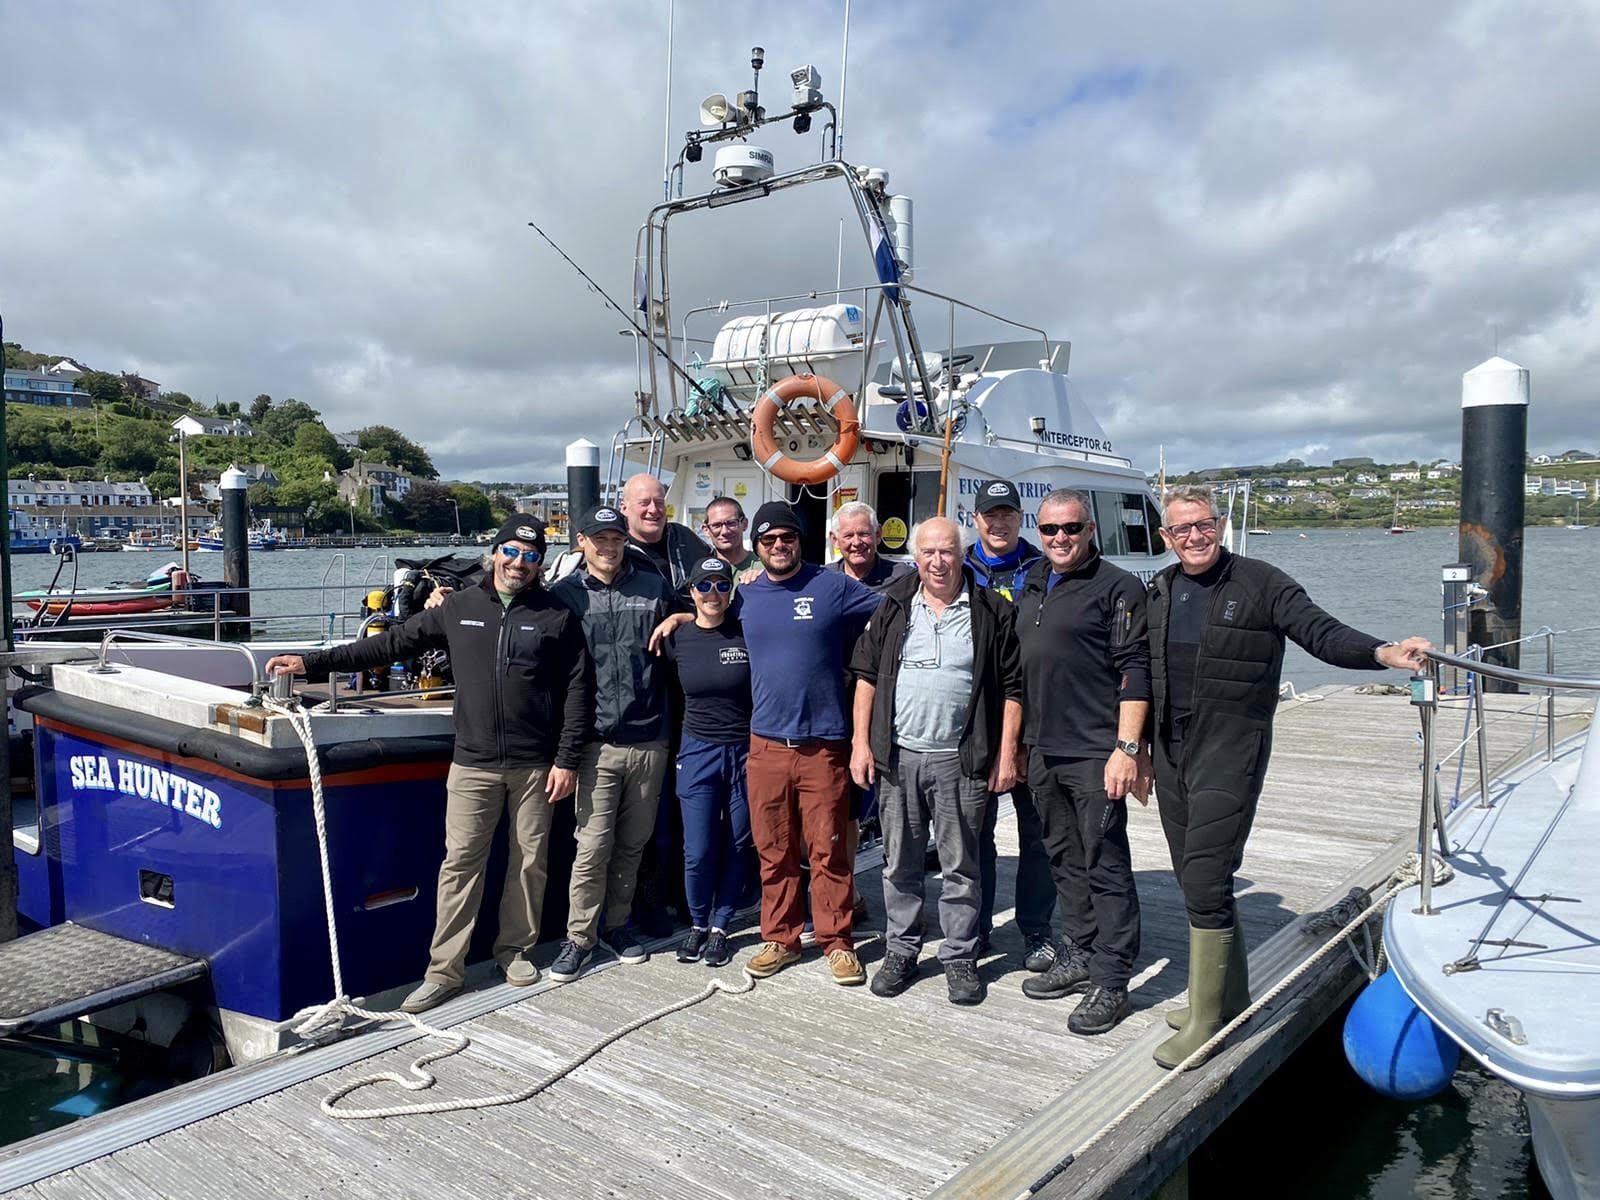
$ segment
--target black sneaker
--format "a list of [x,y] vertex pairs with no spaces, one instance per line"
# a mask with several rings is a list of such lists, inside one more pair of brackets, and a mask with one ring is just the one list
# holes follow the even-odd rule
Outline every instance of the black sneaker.
[[569,938],[562,942],[558,955],[548,970],[549,977],[556,982],[564,983],[576,980],[582,973],[593,954],[593,948],[580,947]]
[[873,976],[870,985],[872,993],[881,997],[894,997],[905,991],[917,977],[918,969],[916,960],[911,956],[890,950],[885,956],[878,971]]
[[720,929],[712,928],[706,935],[701,957],[706,966],[715,968],[726,965],[733,958],[727,933]]
[[624,964],[636,965],[649,961],[650,953],[646,948],[635,925],[631,921],[616,930],[608,930],[601,941]]
[[1094,1035],[1108,1032],[1129,1013],[1128,993],[1126,988],[1108,988],[1096,986],[1091,988],[1067,1020],[1068,1027],[1071,1032],[1081,1035]]
[[1035,935],[1026,937],[1023,965],[1028,972],[1045,973],[1056,960],[1056,947],[1048,936]]
[[1089,987],[1089,954],[1069,941],[1063,941],[1048,969],[1038,976],[1024,980],[1021,987],[1025,996],[1037,999],[1057,999],[1087,991]]
[[701,960],[708,938],[708,930],[703,927],[691,927],[685,934],[676,951],[676,959],[681,963],[689,963]]
[[951,1003],[959,1005],[976,1005],[985,998],[985,986],[977,971],[976,961],[968,959],[952,959],[944,964],[949,999]]

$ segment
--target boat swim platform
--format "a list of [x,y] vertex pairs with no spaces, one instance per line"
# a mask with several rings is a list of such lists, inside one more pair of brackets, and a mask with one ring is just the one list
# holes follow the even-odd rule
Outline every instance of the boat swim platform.
[[[950,1005],[929,944],[920,981],[893,1001],[831,983],[817,951],[742,995],[719,994],[624,1037],[530,1101],[464,1112],[340,1122],[318,1108],[332,1088],[384,1069],[400,1071],[423,1049],[411,1027],[395,1025],[226,1071],[0,1150],[0,1192],[29,1200],[145,1198],[468,1197],[1017,1197],[1166,1074],[1149,1057],[1186,985],[1187,926],[1154,803],[1129,815],[1144,927],[1128,1019],[1106,1036],[1079,1038],[1065,1029],[1075,999],[1036,1002],[1021,995],[1020,938],[1010,920],[1016,841],[1006,804],[999,826],[1001,856],[995,951],[980,964],[989,996],[973,1009]],[[1420,797],[1417,715],[1405,697],[1329,687],[1280,704],[1271,769],[1239,877],[1239,911],[1250,940],[1253,992],[1259,996],[1322,943],[1302,933],[1300,916],[1333,905],[1352,887],[1380,885],[1414,843]],[[471,1047],[432,1066],[439,1084],[421,1093],[380,1082],[342,1102],[360,1108],[517,1092],[632,1020],[699,992],[714,975],[735,983],[760,934],[751,927],[737,933],[738,958],[721,971],[676,962],[666,941],[647,965],[623,966],[604,956],[574,984],[471,990],[426,1017],[471,1035]],[[1242,1030],[1205,1066],[1180,1077],[1038,1191],[1042,1197],[1148,1196],[1365,978],[1342,945]],[[873,912],[857,943],[870,972],[884,954],[879,852],[862,853],[857,881]],[[1533,718],[1493,732],[1492,768],[1528,745]],[[1442,707],[1440,741],[1454,743],[1461,711]],[[1560,701],[1564,732],[1587,718],[1580,703]],[[1526,696],[1487,696],[1492,712],[1529,704]],[[930,873],[926,928],[935,933],[937,877]]]
[[67,922],[0,945],[0,1036],[15,1036],[202,978],[208,971],[207,962]]

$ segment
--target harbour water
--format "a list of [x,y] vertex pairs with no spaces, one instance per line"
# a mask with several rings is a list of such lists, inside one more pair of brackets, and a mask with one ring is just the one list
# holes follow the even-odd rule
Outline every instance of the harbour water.
[[[1191,1195],[1212,1194],[1225,1186],[1238,1195],[1284,1191],[1283,1162],[1297,1163],[1296,1196],[1385,1200],[1416,1196],[1452,1200],[1481,1196],[1545,1196],[1532,1164],[1525,1113],[1514,1090],[1482,1072],[1464,1070],[1441,1096],[1414,1105],[1385,1102],[1368,1092],[1345,1066],[1339,1047],[1339,1025],[1331,1022],[1197,1153],[1190,1166]],[[1413,633],[1439,638],[1439,566],[1456,560],[1455,530],[1440,528],[1393,537],[1380,530],[1281,531],[1251,541],[1251,554],[1283,567],[1329,612],[1376,635],[1396,638]],[[110,1064],[91,1044],[75,1059],[27,1055],[0,1048],[0,1144],[43,1131],[160,1083],[136,1063]],[[1533,527],[1526,534],[1525,634],[1545,625],[1572,633],[1560,638],[1557,669],[1564,673],[1600,675],[1600,606],[1594,594],[1600,575],[1600,533]],[[305,635],[327,629],[327,612],[350,608],[366,586],[381,586],[389,572],[376,551],[347,551],[346,567],[329,581],[343,584],[343,602],[315,589],[334,560],[332,551],[259,553],[252,561],[252,583],[262,588],[311,585],[312,592],[266,593],[256,601],[256,613],[302,614],[282,627]],[[81,587],[141,576],[167,560],[155,554],[84,555],[78,572]],[[1283,675],[1299,688],[1371,682],[1381,676],[1329,668],[1290,645]],[[18,592],[47,584],[55,562],[41,556],[13,560],[14,588]],[[203,576],[220,577],[221,555],[197,554],[192,564]],[[449,552],[443,548],[390,551],[390,557],[425,558]],[[83,1030],[64,1030],[66,1037],[93,1038]],[[1543,664],[1542,646],[1525,661]]]

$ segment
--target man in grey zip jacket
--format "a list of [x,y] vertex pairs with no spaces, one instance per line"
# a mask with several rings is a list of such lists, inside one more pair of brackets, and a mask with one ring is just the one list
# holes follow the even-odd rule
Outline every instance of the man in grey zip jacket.
[[1167,493],[1162,537],[1180,561],[1152,580],[1149,602],[1154,768],[1160,816],[1177,878],[1183,891],[1190,926],[1189,1007],[1169,1015],[1168,1023],[1179,1031],[1153,1052],[1159,1065],[1174,1068],[1248,1006],[1248,962],[1244,939],[1237,927],[1233,888],[1267,770],[1286,637],[1325,663],[1349,669],[1418,669],[1429,643],[1420,636],[1390,644],[1345,625],[1315,605],[1295,581],[1268,562],[1231,555],[1221,544],[1218,515],[1210,489],[1184,486]]
[[650,634],[665,616],[681,607],[670,584],[659,575],[635,565],[625,550],[626,523],[617,509],[601,504],[582,516],[576,531],[586,564],[555,584],[550,594],[576,614],[595,664],[594,740],[584,747],[575,802],[577,853],[571,873],[567,938],[550,969],[551,978],[563,983],[579,976],[598,942],[602,921],[611,950],[625,963],[646,962],[648,955],[628,919],[643,851],[654,830],[662,780],[668,759],[670,726],[664,665],[647,650]]

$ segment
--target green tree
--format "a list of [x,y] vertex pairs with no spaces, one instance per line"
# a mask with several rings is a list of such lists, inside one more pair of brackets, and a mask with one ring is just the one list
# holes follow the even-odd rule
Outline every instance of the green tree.
[[320,413],[303,402],[290,398],[270,409],[256,426],[256,432],[287,446],[293,446],[296,432],[303,423],[320,421]]
[[263,393],[257,395],[251,403],[248,414],[250,422],[254,425],[259,424],[266,416],[273,404],[272,397],[268,394]]
[[338,459],[340,449],[336,440],[330,432],[320,422],[307,422],[299,426],[295,431],[293,442],[294,451],[297,455],[326,461],[331,464]]
[[438,473],[425,449],[395,429],[385,425],[374,425],[358,431],[356,436],[367,460],[380,460],[401,468],[411,474],[426,479],[437,479]]
[[166,447],[166,439],[158,429],[132,422],[119,422],[107,426],[103,431],[100,446],[100,463],[110,471],[142,474],[154,470]]
[[455,527],[454,508],[451,501],[455,498],[449,488],[437,483],[421,480],[411,487],[403,502],[393,504],[398,509],[403,508],[407,525],[420,531],[453,532]]
[[178,495],[179,479],[175,472],[156,469],[146,474],[145,481],[155,499],[159,500]]
[[459,505],[461,531],[468,535],[480,530],[493,527],[496,523],[489,497],[481,489],[468,485],[450,485],[449,492]]
[[89,371],[80,376],[77,381],[78,389],[87,392],[96,403],[108,404],[121,401],[126,397],[122,379],[118,376],[107,372]]

